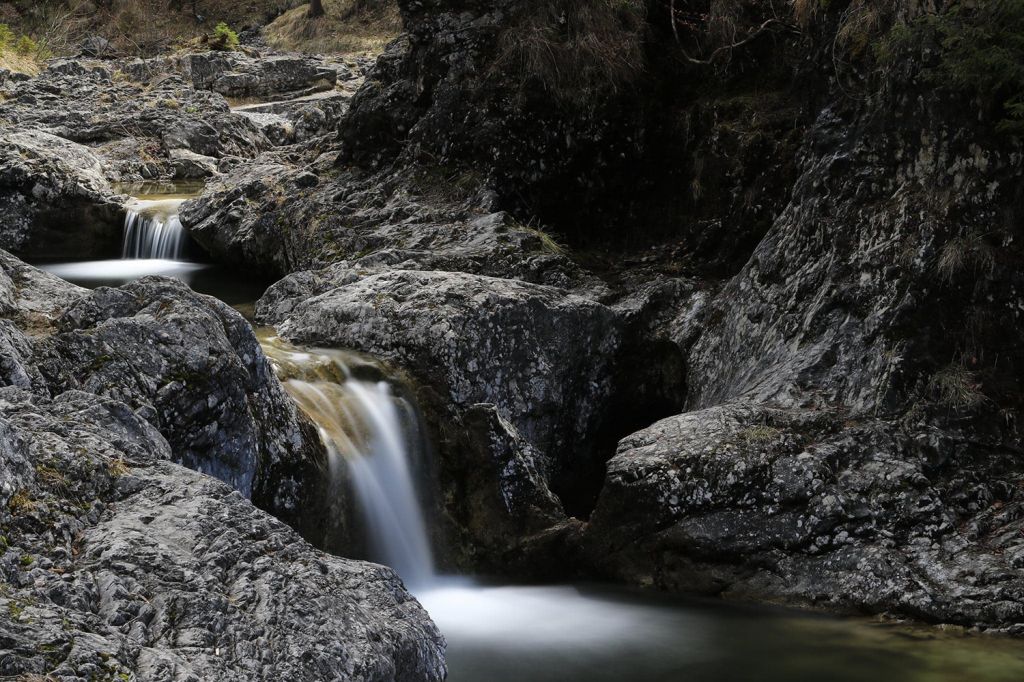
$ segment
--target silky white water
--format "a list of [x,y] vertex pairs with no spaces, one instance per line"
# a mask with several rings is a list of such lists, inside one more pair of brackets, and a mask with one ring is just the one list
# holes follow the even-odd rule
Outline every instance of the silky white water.
[[[993,653],[986,648],[956,647],[950,642],[933,642],[934,633],[913,642],[905,632],[891,635],[861,623],[760,609],[734,609],[718,603],[682,603],[668,598],[590,586],[487,586],[470,579],[436,575],[413,467],[416,452],[424,452],[413,408],[382,379],[382,368],[361,356],[330,350],[305,350],[294,347],[266,330],[259,339],[289,393],[317,425],[329,452],[331,479],[354,494],[371,539],[374,559],[395,568],[447,638],[448,682],[670,682],[684,679],[699,682],[789,682],[806,679],[858,682],[864,680],[955,679],[1018,680],[1024,664],[1014,650],[1000,655],[998,675],[977,676],[981,664]],[[933,671],[955,671],[952,677],[927,677]],[[925,677],[908,676],[908,671],[924,671]]]
[[338,488],[350,480],[366,529],[374,559],[395,569],[407,584],[418,588],[431,584],[434,578],[433,560],[425,522],[411,469],[411,454],[415,445],[408,434],[415,431],[415,410],[403,398],[396,396],[387,381],[355,378],[349,366],[360,360],[355,356],[331,349],[300,350],[271,335],[261,335],[261,341],[287,391],[316,424],[328,452],[331,479]]
[[186,198],[174,197],[157,199],[134,199],[127,205],[122,246],[122,259],[158,259],[181,260],[184,256],[184,250],[186,243],[186,233],[179,219],[179,208]]

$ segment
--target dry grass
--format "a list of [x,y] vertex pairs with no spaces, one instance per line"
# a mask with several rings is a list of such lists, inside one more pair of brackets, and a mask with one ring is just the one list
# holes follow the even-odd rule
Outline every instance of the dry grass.
[[13,495],[8,503],[8,508],[14,516],[18,516],[30,513],[35,508],[36,504],[31,498],[29,494],[25,489],[20,489]]
[[308,16],[308,5],[302,5],[284,13],[264,29],[264,36],[269,44],[278,49],[311,53],[329,54],[334,53],[376,55],[383,51],[384,47],[402,31],[402,22],[395,2],[381,0],[324,0],[325,15],[312,20]]
[[746,445],[751,446],[763,445],[771,442],[781,437],[783,432],[778,428],[767,425],[755,425],[740,431],[737,435]]
[[14,72],[35,75],[41,70],[41,61],[34,56],[30,55],[21,55],[11,51],[5,51],[0,54],[0,69],[5,69]]
[[991,272],[995,265],[995,255],[993,249],[985,240],[983,235],[973,234],[968,236],[951,239],[943,246],[936,263],[936,268],[940,276],[947,281],[952,281],[956,275],[971,267],[977,272]]
[[977,380],[975,374],[959,363],[951,363],[934,374],[929,384],[936,393],[939,403],[951,408],[974,408],[982,405],[989,400],[981,391],[981,384]]
[[643,67],[644,3],[634,0],[592,0],[585,2],[570,0],[533,0],[518,20],[500,36],[498,55],[491,71],[496,75],[517,74],[524,89],[532,81],[537,81],[553,96],[576,103],[584,102],[599,94],[615,91],[634,79]]
[[72,54],[87,36],[98,35],[110,41],[117,50],[127,54],[150,55],[160,51],[174,49],[213,32],[215,25],[222,21],[237,30],[265,23],[294,5],[297,0],[199,0],[198,9],[204,20],[199,23],[189,10],[191,3],[187,0],[179,5],[168,0],[134,0],[130,2],[112,2],[109,7],[100,6],[92,0],[55,0],[35,5],[31,10],[23,10],[19,18],[11,20],[21,31],[32,34],[56,54]]

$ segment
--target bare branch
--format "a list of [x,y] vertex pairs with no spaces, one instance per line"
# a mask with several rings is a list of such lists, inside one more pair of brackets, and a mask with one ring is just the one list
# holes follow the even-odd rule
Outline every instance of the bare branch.
[[720,55],[732,51],[745,45],[753,41],[765,33],[778,29],[787,30],[796,33],[800,32],[795,25],[774,18],[767,20],[743,39],[737,42],[719,47],[713,51],[706,59],[698,59],[683,51],[683,55],[688,62],[699,65],[712,65]]

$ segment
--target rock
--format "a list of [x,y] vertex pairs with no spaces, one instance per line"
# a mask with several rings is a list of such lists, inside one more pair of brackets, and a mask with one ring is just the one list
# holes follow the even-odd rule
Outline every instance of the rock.
[[102,288],[89,293],[67,308],[57,321],[57,333],[37,344],[36,361],[53,396],[68,390],[80,390],[122,401],[152,423],[170,443],[177,463],[221,479],[277,516],[315,533],[322,509],[329,505],[319,466],[325,457],[313,427],[299,412],[277,381],[248,323],[232,308],[213,298],[196,294],[179,281],[151,276],[116,289]]
[[104,176],[100,160],[86,147],[41,131],[0,133],[0,247],[36,258],[49,259],[78,255],[85,251],[96,253],[113,253],[120,241],[120,220],[123,215],[120,203]]
[[1024,618],[1024,578],[1015,563],[1024,503],[1014,492],[1020,480],[1011,450],[993,451],[979,459],[967,434],[947,434],[934,427],[879,419],[840,425],[833,413],[730,404],[668,418],[622,440],[584,538],[592,562],[608,575],[658,588],[778,601],[853,612],[882,612],[941,622],[1004,628]]
[[98,35],[92,35],[85,38],[79,46],[79,56],[89,58],[112,58],[116,56],[116,51],[108,40]]
[[217,259],[276,276],[343,262],[353,267],[399,267],[406,269],[458,271],[518,279],[568,288],[593,284],[549,237],[516,221],[507,213],[482,211],[452,197],[440,198],[438,186],[424,187],[425,179],[406,178],[399,183],[402,191],[391,191],[394,178],[338,179],[331,167],[321,168],[293,156],[267,152],[253,164],[236,166],[223,180],[208,184],[202,196],[183,205],[181,218],[189,233]]
[[215,51],[188,55],[186,59],[186,71],[189,75],[195,88],[214,91],[226,97],[240,98],[251,97],[270,98],[284,95],[291,98],[333,88],[338,79],[338,70],[315,57],[303,55],[273,55],[260,59],[254,59],[240,52],[219,52]]
[[0,671],[11,676],[45,675],[58,680],[97,678],[247,680],[257,678],[381,680],[443,680],[443,639],[391,569],[324,555],[223,484],[167,461],[173,451],[155,429],[123,403],[76,391],[65,393],[51,401],[11,388],[0,390],[0,517],[5,533],[0,554],[0,576],[5,588],[0,600],[0,627],[5,653]]
[[[66,681],[93,678],[249,680],[255,677],[443,680],[443,638],[391,569],[322,554],[228,485],[173,462],[192,456],[194,465],[238,473],[231,481],[240,487],[268,476],[266,498],[286,499],[296,491],[281,466],[312,438],[273,376],[248,324],[229,307],[171,280],[151,278],[122,289],[81,290],[0,252],[0,418],[0,643],[0,676],[44,675]],[[264,457],[249,473],[236,470],[244,456]]]
[[594,437],[612,388],[612,367],[622,336],[616,316],[604,306],[555,288],[463,273],[407,271],[368,273],[337,267],[320,272],[294,274],[271,288],[257,306],[258,320],[275,325],[282,337],[305,344],[351,348],[372,354],[404,368],[423,389],[419,396],[433,432],[441,443],[442,496],[451,501],[446,511],[460,529],[473,535],[472,552],[510,551],[526,531],[536,532],[563,514],[550,489],[572,488],[573,472],[591,462]]

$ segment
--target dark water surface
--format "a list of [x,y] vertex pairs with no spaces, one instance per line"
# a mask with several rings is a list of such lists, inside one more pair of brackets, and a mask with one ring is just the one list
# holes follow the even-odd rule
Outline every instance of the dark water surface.
[[597,586],[487,587],[459,581],[417,593],[447,639],[450,682],[672,682],[792,682],[796,681],[877,682],[1024,682],[1024,642],[1016,639],[966,634],[962,632],[814,615],[787,610],[738,606],[720,601],[691,601],[655,594]]

